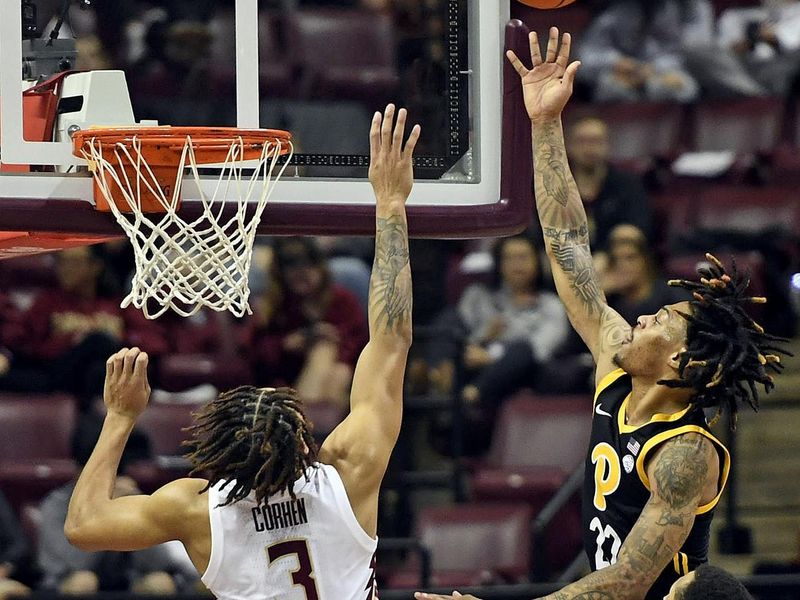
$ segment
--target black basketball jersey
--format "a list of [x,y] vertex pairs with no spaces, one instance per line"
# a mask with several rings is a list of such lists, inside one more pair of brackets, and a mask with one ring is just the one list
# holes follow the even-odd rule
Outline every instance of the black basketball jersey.
[[615,563],[622,545],[650,497],[649,481],[645,469],[646,463],[660,444],[676,436],[690,432],[701,433],[712,441],[720,456],[719,493],[712,502],[698,508],[694,525],[686,542],[652,587],[645,600],[662,600],[676,579],[706,562],[710,535],[710,526],[714,510],[726,482],[730,465],[729,453],[724,445],[711,434],[703,411],[692,406],[671,415],[656,414],[644,425],[632,426],[625,424],[625,409],[632,390],[631,377],[619,368],[602,379],[596,389],[590,447],[586,463],[582,501],[582,531],[584,547],[593,570],[598,570]]

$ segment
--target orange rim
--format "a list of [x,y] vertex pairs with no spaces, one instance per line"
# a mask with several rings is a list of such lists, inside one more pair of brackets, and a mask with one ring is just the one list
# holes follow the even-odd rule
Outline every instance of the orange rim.
[[131,149],[136,141],[141,147],[142,157],[152,166],[177,166],[187,140],[191,139],[197,164],[205,164],[223,162],[227,156],[233,144],[242,143],[243,153],[237,160],[251,160],[260,158],[265,144],[275,144],[276,150],[281,156],[289,152],[289,141],[293,138],[288,131],[265,129],[248,129],[228,127],[185,127],[159,126],[155,127],[93,128],[77,131],[73,136],[73,154],[79,157],[85,157],[91,145],[96,142],[101,142],[101,152],[110,151],[119,144]]

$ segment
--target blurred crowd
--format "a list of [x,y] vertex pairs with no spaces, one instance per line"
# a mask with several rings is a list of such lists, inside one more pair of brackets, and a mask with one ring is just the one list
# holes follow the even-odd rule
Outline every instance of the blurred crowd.
[[[98,435],[103,412],[101,400],[106,357],[123,346],[140,346],[152,356],[153,402],[194,402],[208,397],[207,385],[220,389],[242,384],[295,386],[308,404],[321,437],[345,414],[355,361],[367,338],[366,308],[373,241],[345,238],[277,238],[258,240],[251,277],[253,315],[241,319],[205,311],[185,319],[172,314],[151,322],[133,308],[120,309],[134,263],[127,242],[69,249],[51,256],[35,257],[18,270],[0,263],[0,392],[7,394],[70,394],[79,415],[72,436],[73,460],[83,465]],[[521,388],[547,395],[591,392],[592,363],[556,296],[536,228],[502,240],[464,241],[412,240],[415,340],[407,377],[407,394],[458,397],[464,404],[469,453],[481,455],[490,444],[494,420],[502,403]],[[595,102],[694,101],[700,98],[787,96],[797,92],[800,63],[800,0],[722,3],[708,0],[616,0],[592,3],[594,15],[578,41],[583,93]],[[641,168],[611,160],[610,126],[590,110],[567,123],[567,144],[571,164],[588,216],[597,269],[610,304],[629,322],[683,297],[665,283],[676,267],[668,267],[670,256],[699,249],[668,240],[653,196],[660,191]],[[66,33],[78,35],[81,68],[126,67],[135,100],[153,117],[170,120],[158,111],[181,97],[193,100],[208,83],[216,47],[220,13],[231,13],[233,1],[127,1],[93,3],[91,11],[72,10]],[[197,581],[181,550],[162,546],[146,553],[89,555],[68,546],[61,532],[73,480],[37,499],[38,539],[28,539],[11,506],[0,497],[0,595],[37,586],[83,596],[97,590],[125,590],[163,594],[196,589]],[[425,87],[406,84],[424,80],[436,89],[445,72],[445,3],[440,0],[274,0],[262,3],[277,11],[329,6],[389,17],[395,37],[392,69],[397,80],[380,93],[405,91],[407,103],[430,104]],[[760,278],[776,301],[766,318],[774,334],[795,334],[788,276],[798,268],[797,255],[778,245],[761,246]],[[148,438],[139,431],[126,450],[126,464],[153,457]],[[141,483],[125,473],[118,478],[115,494],[136,494]],[[172,99],[167,103],[153,102],[153,87],[166,72],[173,85],[156,89]],[[38,2],[44,23],[61,2]],[[436,438],[449,424],[445,420],[430,427]],[[215,122],[224,123],[231,113],[212,113]]]

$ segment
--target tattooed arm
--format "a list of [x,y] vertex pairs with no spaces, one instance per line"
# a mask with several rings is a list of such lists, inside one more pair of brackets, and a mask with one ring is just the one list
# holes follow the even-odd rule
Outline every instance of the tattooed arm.
[[572,85],[579,63],[569,64],[570,34],[565,34],[558,54],[558,29],[551,28],[546,57],[542,60],[536,34],[531,34],[531,56],[533,68],[528,70],[513,52],[509,51],[508,56],[521,78],[526,107],[533,126],[534,179],[537,210],[544,235],[546,248],[559,295],[565,306],[571,322],[591,351],[598,366],[597,380],[613,369],[612,358],[631,328],[607,303],[596,276],[590,251],[587,219],[579,193],[568,164],[561,122],[561,113],[572,93]]
[[413,186],[412,154],[420,133],[419,125],[414,127],[404,148],[403,143],[406,118],[405,109],[399,111],[393,131],[394,106],[390,105],[383,116],[376,112],[370,133],[371,155],[370,178],[376,198],[376,236],[375,257],[370,282],[368,315],[370,338],[360,356],[355,370],[351,392],[351,413],[334,431],[323,444],[320,455],[321,462],[334,465],[342,478],[355,514],[365,531],[374,537],[376,531],[378,494],[380,484],[399,433],[402,417],[402,397],[404,373],[412,335],[411,325],[412,291],[405,203]]
[[648,463],[646,470],[651,489],[651,497],[633,528],[621,547],[617,562],[609,567],[593,573],[549,596],[544,600],[641,600],[661,573],[671,562],[686,540],[693,525],[697,508],[710,501],[716,494],[719,466],[717,454],[709,440],[700,434],[688,433],[665,442]]

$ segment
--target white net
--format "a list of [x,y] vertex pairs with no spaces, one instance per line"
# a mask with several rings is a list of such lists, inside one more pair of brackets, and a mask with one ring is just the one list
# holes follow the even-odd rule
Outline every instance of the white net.
[[[130,292],[122,303],[123,308],[131,304],[143,311],[147,318],[154,319],[170,309],[183,316],[191,316],[204,307],[219,311],[228,310],[236,316],[250,314],[248,277],[256,231],[274,183],[281,177],[288,163],[284,162],[273,177],[284,144],[292,151],[291,142],[278,140],[265,143],[256,164],[244,162],[245,148],[241,138],[232,141],[224,163],[213,166],[221,171],[211,193],[204,191],[191,137],[186,135],[174,185],[162,189],[153,170],[142,155],[142,141],[134,137],[132,143],[113,143],[113,150],[96,138],[90,138],[82,151],[89,164],[101,193],[105,196],[117,221],[124,229],[134,248],[135,271]],[[187,174],[196,180],[202,210],[198,216],[186,221],[179,213],[181,187]],[[142,209],[142,193],[153,194],[164,212],[146,214]],[[122,196],[130,212],[120,210],[112,197],[112,186],[118,186],[117,197]]]

